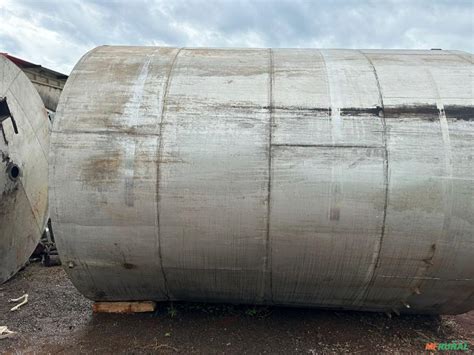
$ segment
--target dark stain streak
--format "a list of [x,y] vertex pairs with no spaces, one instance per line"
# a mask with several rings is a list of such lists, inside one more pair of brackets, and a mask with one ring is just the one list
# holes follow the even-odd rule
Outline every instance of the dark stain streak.
[[130,263],[126,261],[126,255],[124,251],[120,248],[118,243],[114,243],[114,246],[117,248],[118,252],[119,253],[122,260],[121,266],[122,264],[123,268],[129,270],[137,268],[137,265]]
[[7,164],[10,160],[10,157],[8,156],[9,155],[3,152],[1,152],[2,160],[2,162],[7,162]]
[[[362,108],[354,107],[346,107],[340,108],[340,115],[344,117],[362,117],[364,116],[394,118],[412,117],[426,119],[431,121],[435,121],[439,119],[439,111],[436,105],[408,105],[385,107],[378,106]],[[276,105],[255,105],[250,103],[228,104],[220,104],[216,105],[208,103],[196,103],[196,105],[213,111],[223,112],[231,110],[238,112],[248,113],[250,110],[255,112],[272,110],[275,115],[281,114],[287,112],[296,116],[322,116],[327,117],[331,116],[332,108],[316,107],[286,106]],[[474,120],[474,106],[446,105],[445,109],[447,117],[470,121]]]
[[135,127],[129,128],[116,126],[109,129],[104,130],[100,129],[96,130],[77,130],[65,129],[58,131],[53,129],[52,133],[69,135],[82,134],[103,135],[110,136],[117,135],[121,136],[144,137],[157,137],[160,135],[155,133],[149,132],[138,132]]
[[436,105],[409,105],[395,106],[389,107],[385,106],[384,110],[384,114],[386,118],[412,117],[426,119],[430,121],[435,121],[439,119],[439,111]]
[[267,106],[253,105],[239,104],[241,105],[231,104],[223,104],[219,105],[209,105],[209,107],[220,110],[222,109],[225,110],[231,109],[234,110],[249,111],[247,110],[254,111],[261,111],[266,110],[269,108]]
[[474,121],[474,106],[449,105],[445,105],[444,108],[446,115],[447,118],[454,118],[459,120],[470,121]]
[[[393,118],[414,117],[435,121],[439,119],[439,111],[436,105],[408,105],[387,107],[383,108],[379,106],[363,108],[349,107],[344,107],[340,109],[340,115],[344,117],[356,117],[367,116],[380,117]],[[271,109],[269,105],[258,105],[242,103],[243,104],[221,104],[215,105],[208,103],[195,103],[195,106],[203,107],[209,110],[221,112],[232,110],[247,113],[250,111],[267,111],[272,109],[275,115],[280,113],[287,112],[302,116],[320,116],[329,117],[331,114],[331,108],[315,107],[288,106],[272,105]],[[449,105],[445,105],[446,117],[467,121],[474,121],[474,106]],[[107,130],[98,133],[109,134],[127,134],[135,136],[159,136],[159,134],[147,133],[142,133],[138,134],[135,128],[113,127],[119,131]],[[90,132],[86,131],[81,131],[81,133],[97,133],[97,131]]]
[[14,211],[14,207],[16,203],[19,192],[19,189],[18,184],[14,184],[10,188],[3,190],[1,195],[0,202],[0,216],[4,216],[9,214],[12,211]]
[[267,73],[259,66],[249,66],[242,68],[237,67],[230,65],[223,65],[215,68],[207,67],[202,66],[200,67],[195,66],[190,69],[194,70],[194,75],[198,77],[203,77],[207,78],[212,77],[216,77],[220,78],[227,77],[248,77],[264,75]]
[[342,108],[340,111],[340,115],[343,116],[374,116],[379,117],[382,115],[383,111],[382,107],[378,106],[374,107],[366,108]]
[[125,269],[129,269],[128,270],[137,268],[137,266],[133,264],[125,262],[125,263],[122,264]]
[[272,147],[298,147],[329,148],[353,148],[374,149],[384,149],[384,146],[364,145],[352,145],[346,144],[348,145],[340,144],[280,144],[274,143],[276,144],[272,144]]
[[[273,106],[273,110],[285,111],[296,112],[320,113],[322,113],[329,116],[331,115],[331,109],[318,107],[310,107],[290,106]],[[269,109],[270,108],[266,106],[262,107],[265,109]]]
[[[266,112],[270,109],[274,111],[297,112],[317,114],[321,114],[327,116],[331,114],[331,109],[324,107],[312,107],[290,106],[284,106],[271,104],[263,105],[259,105],[246,101],[230,103],[214,103],[207,101],[198,101],[194,100],[190,101],[187,97],[181,97],[173,96],[168,104],[168,111],[172,105],[175,111],[181,111],[185,107],[192,106],[196,108],[205,108],[206,110],[219,111],[224,111],[233,110],[247,113],[250,111],[259,111]],[[185,106],[182,102],[186,102]]]
[[431,266],[431,265],[435,264],[433,263],[433,259],[436,251],[436,244],[432,244],[430,248],[429,256],[426,258],[422,260],[422,261]]
[[[353,116],[357,117],[362,116],[369,116],[380,117],[383,113],[383,109],[379,106],[362,108],[350,107],[340,108],[340,116]],[[283,106],[277,106],[273,108],[276,110],[293,112],[316,113],[325,115],[330,116],[332,112],[331,108],[311,107],[307,107]]]

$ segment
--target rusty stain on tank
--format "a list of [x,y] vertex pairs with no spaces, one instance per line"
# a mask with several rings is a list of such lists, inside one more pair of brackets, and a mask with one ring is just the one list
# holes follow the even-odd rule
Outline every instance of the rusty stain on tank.
[[122,155],[118,152],[111,152],[106,154],[92,157],[87,161],[84,164],[81,171],[82,180],[91,185],[97,186],[104,184],[112,183],[120,177],[119,172],[122,162]]

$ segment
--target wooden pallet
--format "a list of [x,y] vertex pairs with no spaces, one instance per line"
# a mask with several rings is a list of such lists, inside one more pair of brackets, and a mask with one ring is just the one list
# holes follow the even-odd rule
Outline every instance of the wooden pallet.
[[95,302],[92,307],[94,313],[138,313],[151,312],[155,311],[156,307],[156,303],[152,301],[136,301],[132,302]]

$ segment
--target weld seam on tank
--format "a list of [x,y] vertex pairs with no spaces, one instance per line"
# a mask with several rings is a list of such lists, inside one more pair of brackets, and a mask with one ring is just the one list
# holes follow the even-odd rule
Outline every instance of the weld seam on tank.
[[[324,55],[323,50],[320,49],[317,51],[321,59],[324,69],[324,77],[326,84],[326,92],[328,99],[328,111],[329,115],[330,127],[328,130],[330,130],[331,143],[336,149],[340,143],[335,141],[340,137],[338,137],[340,125],[342,125],[342,121],[340,117],[339,107],[336,107],[334,100],[334,95],[332,91],[328,67],[326,59]],[[334,165],[331,166],[330,181],[330,187],[329,187],[331,195],[330,210],[333,208],[333,204],[336,200],[334,188],[338,184],[334,180],[334,174],[335,170]],[[321,302],[324,303],[326,299],[322,298]]]
[[18,71],[15,76],[11,81],[8,86],[8,87],[5,88],[5,94],[10,91],[10,89],[13,83],[17,80],[18,76],[23,73],[18,67]]
[[[41,142],[40,142],[39,138],[35,133],[35,140],[37,141],[43,155],[46,160],[48,160],[48,154],[45,150],[45,148]],[[19,109],[22,111],[26,117],[26,113],[21,105],[19,100],[15,95],[14,93],[10,93],[13,98],[18,104]],[[12,122],[14,126],[15,132],[17,135],[19,131],[17,127],[16,123],[13,119],[13,115],[12,118]],[[35,131],[29,119],[27,119],[26,122],[30,127],[33,132],[35,132]]]
[[[344,120],[341,116],[341,112],[342,104],[340,95],[337,91],[334,80],[330,74],[330,68],[326,59],[325,51],[320,49],[318,52],[321,58],[323,64],[327,86],[327,91],[330,117],[330,133],[332,145],[335,149],[341,149],[341,143],[343,135],[342,131],[344,126]],[[330,183],[331,202],[329,204],[329,209],[328,214],[330,219],[332,211],[340,211],[340,204],[342,184],[341,180],[342,170],[339,165],[331,164]],[[330,298],[331,294],[323,298],[321,302],[325,303],[326,299]]]
[[372,69],[378,90],[379,102],[381,110],[379,112],[379,116],[381,120],[382,128],[382,141],[384,152],[384,165],[383,169],[384,179],[385,196],[383,210],[382,224],[379,243],[378,243],[376,255],[373,261],[371,275],[367,284],[361,291],[360,296],[355,299],[355,304],[360,302],[360,308],[362,308],[375,281],[377,274],[377,269],[379,266],[383,242],[385,234],[386,222],[389,194],[389,155],[387,139],[387,127],[385,115],[385,107],[383,97],[383,93],[378,74],[376,69],[372,61],[368,55],[361,50],[357,51],[366,59]]
[[162,106],[160,118],[159,129],[157,160],[157,166],[156,196],[156,215],[157,231],[158,251],[159,263],[164,282],[165,292],[165,297],[170,301],[170,294],[167,277],[164,267],[162,252],[162,245],[160,223],[160,194],[161,170],[161,162],[163,159],[163,136],[165,119],[167,107],[167,100],[172,80],[173,71],[181,51],[185,48],[179,48],[173,58],[172,62],[169,67],[167,74],[166,82],[162,100]]
[[263,289],[261,296],[262,302],[266,301],[273,303],[272,269],[272,261],[271,257],[272,250],[270,233],[271,219],[271,201],[272,179],[272,144],[274,120],[274,108],[273,90],[275,77],[274,72],[274,65],[273,50],[269,47],[268,52],[269,61],[268,78],[269,83],[268,90],[268,111],[269,115],[268,136],[268,163],[267,206],[266,236],[265,245],[265,256],[263,268],[263,273],[262,277]]
[[[444,211],[442,233],[432,245],[429,251],[429,257],[424,260],[429,260],[421,267],[420,275],[426,274],[433,264],[433,260],[437,255],[441,239],[447,240],[451,239],[451,243],[456,237],[455,233],[450,239],[449,231],[449,227],[451,224],[451,219],[453,207],[453,185],[452,178],[453,174],[452,159],[452,146],[450,140],[450,135],[448,123],[444,107],[444,104],[440,94],[438,86],[430,69],[426,68],[427,75],[435,92],[436,105],[438,110],[438,116],[441,135],[444,148],[443,151],[444,152],[443,156],[445,164],[445,171],[449,179],[443,179],[443,207]],[[422,290],[426,280],[420,280],[415,287],[420,290]],[[454,55],[459,58],[463,58],[460,56]]]
[[41,235],[47,222],[48,221],[45,221],[45,225],[41,225],[37,219],[32,206],[32,202],[26,191],[24,186],[21,180],[17,181],[17,186],[21,186],[20,187],[23,191],[28,201],[28,205],[31,212],[31,213],[34,217],[35,224],[37,228],[38,235]]

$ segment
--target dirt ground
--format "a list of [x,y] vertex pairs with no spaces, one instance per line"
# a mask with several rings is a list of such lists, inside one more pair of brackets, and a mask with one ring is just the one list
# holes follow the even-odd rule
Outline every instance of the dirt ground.
[[[342,312],[288,308],[241,306],[218,304],[207,305],[194,303],[160,303],[156,313],[127,315],[92,314],[91,307],[92,302],[86,299],[74,288],[61,267],[46,268],[39,263],[33,263],[0,288],[0,326],[5,325],[17,334],[11,338],[0,340],[0,352],[8,354],[29,353],[69,354],[74,353],[199,353],[212,354],[217,353],[244,354],[263,353],[274,354],[303,353],[307,354],[345,352],[355,353],[380,352],[394,353],[403,352],[423,352],[427,342],[468,341],[470,350],[474,348],[474,312],[456,316],[395,316],[390,319],[384,314],[356,312]],[[20,296],[25,292],[29,294],[29,303],[15,312],[9,312],[12,305],[8,300]]]

